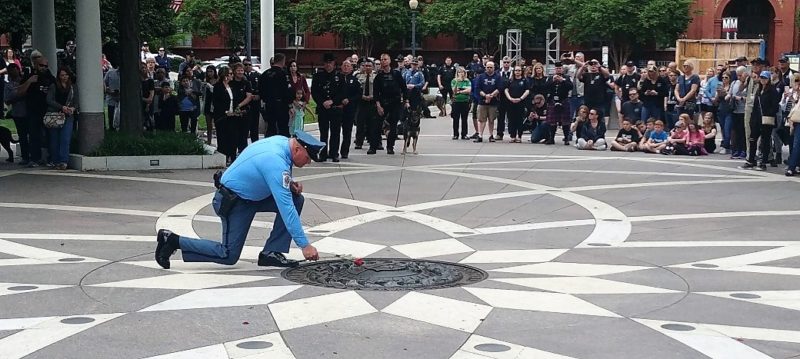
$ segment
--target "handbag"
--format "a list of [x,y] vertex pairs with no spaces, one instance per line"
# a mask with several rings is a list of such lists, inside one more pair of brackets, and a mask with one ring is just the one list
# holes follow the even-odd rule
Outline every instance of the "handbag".
[[49,129],[62,128],[65,122],[65,114],[61,112],[46,112],[43,118],[43,123],[45,127]]
[[799,100],[792,108],[787,118],[787,121],[791,123],[800,123],[800,109],[797,108],[800,107],[800,102]]
[[[66,116],[63,112],[58,111],[58,112],[46,112],[43,118],[43,123],[46,128],[51,129],[55,129],[62,128],[64,125],[66,120]],[[70,106],[73,98],[73,90],[71,86],[66,105],[64,106]]]

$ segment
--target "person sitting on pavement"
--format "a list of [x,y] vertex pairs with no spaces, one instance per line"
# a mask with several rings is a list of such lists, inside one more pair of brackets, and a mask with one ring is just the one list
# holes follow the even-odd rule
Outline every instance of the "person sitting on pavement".
[[288,253],[291,239],[301,249],[305,260],[318,260],[319,256],[315,247],[309,243],[300,220],[304,200],[302,184],[292,179],[292,166],[303,167],[309,164],[326,145],[303,131],[298,131],[293,139],[278,135],[260,140],[248,146],[221,176],[215,176],[215,186],[219,188],[211,202],[216,214],[222,219],[222,242],[184,237],[165,229],[158,230],[155,260],[164,269],[170,269],[169,257],[179,248],[184,262],[212,262],[231,266],[238,262],[256,212],[277,212],[270,235],[258,257],[258,266],[296,267],[300,262],[285,258],[284,253]]
[[[650,134],[647,140],[641,147],[643,152],[652,153],[660,153],[667,145],[667,141],[669,137],[668,133],[664,129],[664,123],[660,120],[654,121],[653,129]],[[648,125],[650,123],[648,120]]]
[[638,130],[632,127],[631,122],[626,118],[622,123],[622,127],[619,131],[616,137],[611,144],[611,151],[618,151],[633,152],[637,150],[640,139],[640,135]]
[[596,108],[589,111],[589,120],[584,126],[581,132],[581,136],[578,140],[576,147],[580,150],[599,150],[601,151],[606,150],[607,146],[605,139],[606,128],[604,122],[599,121],[599,112]]

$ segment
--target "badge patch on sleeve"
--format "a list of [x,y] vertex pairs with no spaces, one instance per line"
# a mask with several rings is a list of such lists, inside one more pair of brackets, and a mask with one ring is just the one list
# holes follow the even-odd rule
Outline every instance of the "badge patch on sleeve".
[[290,175],[288,171],[284,171],[283,174],[282,184],[284,188],[289,189],[291,181],[292,180]]

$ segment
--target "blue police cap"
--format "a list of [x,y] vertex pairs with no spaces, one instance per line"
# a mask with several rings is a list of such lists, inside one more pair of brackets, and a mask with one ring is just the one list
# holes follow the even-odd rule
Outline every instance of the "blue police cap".
[[303,131],[295,131],[295,136],[297,140],[307,151],[310,157],[315,160],[318,156],[319,152],[327,145],[325,143],[320,141],[309,134]]

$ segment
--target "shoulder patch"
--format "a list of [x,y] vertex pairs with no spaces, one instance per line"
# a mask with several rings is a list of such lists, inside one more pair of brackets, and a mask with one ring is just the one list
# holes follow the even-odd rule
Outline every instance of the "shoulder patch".
[[288,171],[284,171],[282,175],[282,185],[284,188],[289,189],[291,182],[291,177]]

